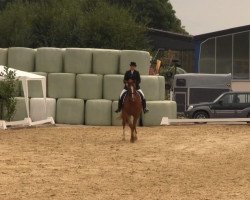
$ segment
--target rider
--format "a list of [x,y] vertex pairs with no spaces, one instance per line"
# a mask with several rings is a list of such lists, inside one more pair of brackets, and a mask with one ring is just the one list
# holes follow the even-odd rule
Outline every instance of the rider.
[[[139,71],[135,70],[136,66],[137,66],[135,62],[131,62],[130,65],[130,70],[126,71],[126,72],[124,76],[124,83],[130,79],[134,80],[136,85],[136,88],[141,97],[142,103],[142,105],[144,113],[147,113],[149,111],[146,106],[146,102],[145,97],[139,85],[141,81],[140,75]],[[121,93],[118,103],[118,108],[115,112],[117,113],[121,111],[123,101],[122,103],[122,101],[124,97],[125,93],[127,90],[126,84],[125,86]]]

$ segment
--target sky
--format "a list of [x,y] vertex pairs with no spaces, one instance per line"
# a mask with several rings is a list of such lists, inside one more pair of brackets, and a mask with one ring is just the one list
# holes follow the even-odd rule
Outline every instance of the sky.
[[246,25],[250,25],[250,0],[170,0],[171,5],[172,3],[173,8],[176,12],[176,17],[181,20],[182,24],[187,32],[191,35],[197,35],[217,31]]

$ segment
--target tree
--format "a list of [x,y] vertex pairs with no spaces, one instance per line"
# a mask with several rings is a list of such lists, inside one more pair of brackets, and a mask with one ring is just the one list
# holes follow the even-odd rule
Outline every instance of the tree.
[[8,67],[4,67],[4,72],[1,72],[0,75],[1,76],[5,78],[0,82],[0,105],[1,119],[3,119],[9,121],[12,119],[15,113],[16,109],[16,102],[15,95],[17,86],[16,88],[16,86],[18,83],[16,79],[16,75],[15,71],[10,70]]
[[8,5],[4,10],[0,12],[0,41],[1,47],[20,46],[29,46],[31,45],[30,34],[30,20],[32,16],[33,12],[29,12],[29,7],[28,9],[29,4],[18,2],[14,3]]
[[105,2],[97,1],[95,7],[93,7],[91,11],[87,13],[84,23],[84,27],[83,31],[85,36],[85,43],[87,47],[106,48],[115,48],[119,47],[119,49],[145,49],[149,47],[147,43],[147,39],[145,35],[146,31],[145,25],[141,23],[137,23],[127,10],[116,6],[111,6]]
[[171,31],[179,33],[187,34],[187,33],[182,25],[181,27],[181,21],[175,16],[175,12],[169,0],[107,0],[108,2],[112,4],[116,4],[122,7],[125,7],[130,9],[131,14],[135,17],[138,22],[147,23],[147,26],[151,28],[161,29],[169,31]]
[[131,16],[128,9],[119,7],[116,5],[111,5],[105,0],[34,0],[30,1],[26,0],[13,0],[0,14],[0,47],[18,46],[22,46],[35,48],[43,46],[68,47],[80,47],[103,48],[128,49],[147,49],[149,48],[145,24],[137,22],[135,18]]

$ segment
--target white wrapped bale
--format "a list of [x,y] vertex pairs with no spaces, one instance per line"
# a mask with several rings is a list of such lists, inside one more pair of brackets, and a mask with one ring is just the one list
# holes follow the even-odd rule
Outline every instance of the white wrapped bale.
[[57,100],[56,117],[56,123],[63,124],[83,124],[84,122],[84,100],[80,99],[64,98],[62,98]]
[[16,111],[14,116],[12,120],[12,121],[16,121],[23,120],[28,117],[26,109],[25,98],[23,97],[16,97],[15,99],[17,100],[16,109]]
[[130,62],[136,62],[137,66],[137,70],[139,71],[141,75],[148,75],[149,73],[150,60],[150,56],[149,52],[144,51],[128,50],[122,50],[120,54],[120,62],[119,73],[121,74],[125,74],[125,73],[129,68]]
[[104,99],[113,100],[118,100],[121,92],[124,87],[123,78],[125,77],[122,75],[104,75],[103,88],[103,97]]
[[56,108],[56,99],[52,98],[46,98],[46,109],[45,111],[44,104],[44,98],[31,98],[30,101],[30,116],[32,120],[33,121],[37,121],[46,119],[48,117],[53,117],[54,121],[55,120]]
[[8,67],[24,71],[32,72],[34,71],[35,63],[35,58],[36,50],[34,49],[22,47],[12,47],[8,49]]
[[2,65],[6,66],[7,65],[7,61],[8,49],[6,49],[0,48],[0,65]]
[[48,76],[48,97],[55,98],[75,98],[75,74],[69,73],[49,73]]
[[159,81],[158,76],[142,75],[141,78],[141,83],[140,85],[143,92],[147,101],[150,101],[159,100],[159,90],[160,92]]
[[93,74],[78,74],[76,77],[76,98],[79,98],[87,100],[92,99],[101,99],[102,97],[102,90],[103,84],[102,86],[103,79],[103,75]]
[[86,102],[85,123],[87,125],[106,126],[110,126],[111,124],[111,107],[112,103],[110,100],[100,99],[98,100],[89,100]]
[[65,52],[64,61],[64,71],[67,73],[86,74],[90,74],[92,71],[92,51],[91,49],[77,48],[67,48]]
[[143,115],[142,120],[143,118],[143,125],[146,126],[156,126],[160,125],[162,118],[163,117],[167,117],[172,119],[177,118],[177,109],[176,102],[172,101],[148,101],[147,103],[147,107],[148,107],[150,111],[148,113],[144,114]]
[[56,73],[64,71],[63,70],[63,62],[64,50],[59,48],[42,47],[37,49],[36,58],[36,64],[35,71],[38,72]]
[[118,73],[119,65],[119,61],[120,51],[118,50],[111,50],[105,49],[101,50],[99,49],[97,50],[93,50],[93,73],[96,74],[116,74]]
[[164,76],[158,76],[159,84],[159,99],[157,100],[165,100],[165,92],[166,94],[165,87],[165,80]]

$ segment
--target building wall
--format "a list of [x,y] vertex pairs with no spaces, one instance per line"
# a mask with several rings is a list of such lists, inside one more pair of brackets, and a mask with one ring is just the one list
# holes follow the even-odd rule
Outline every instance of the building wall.
[[248,81],[233,81],[232,84],[232,90],[235,91],[250,91],[250,82]]

